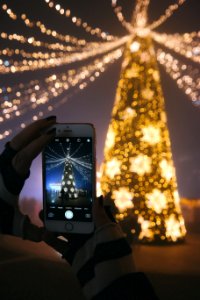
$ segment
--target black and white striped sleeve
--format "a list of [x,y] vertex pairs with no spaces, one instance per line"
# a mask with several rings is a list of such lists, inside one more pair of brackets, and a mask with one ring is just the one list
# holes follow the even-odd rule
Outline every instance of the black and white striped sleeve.
[[147,300],[157,299],[155,295],[152,287],[145,275],[142,273],[137,273],[136,271],[131,248],[127,242],[119,225],[115,223],[109,223],[97,229],[94,234],[76,253],[72,262],[72,267],[80,283],[86,299],[98,300],[109,299],[109,300],[116,299],[130,300],[137,299],[149,299]]
[[7,143],[3,152],[0,156],[0,233],[21,236],[23,235],[23,223],[27,217],[22,214],[19,209],[18,204],[18,196],[23,186],[25,181],[29,175],[28,173],[26,178],[22,178],[17,174],[12,165],[12,159],[16,153],[16,151],[12,149],[8,143]]

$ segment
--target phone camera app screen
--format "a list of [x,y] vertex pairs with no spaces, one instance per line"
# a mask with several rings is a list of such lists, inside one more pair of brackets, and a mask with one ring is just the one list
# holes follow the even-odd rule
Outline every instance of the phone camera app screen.
[[45,171],[44,169],[46,200],[46,218],[50,220],[61,220],[84,221],[91,221],[92,188],[92,171],[93,166],[92,161],[92,137],[72,137],[68,138],[64,137],[56,137],[45,149],[44,153]]

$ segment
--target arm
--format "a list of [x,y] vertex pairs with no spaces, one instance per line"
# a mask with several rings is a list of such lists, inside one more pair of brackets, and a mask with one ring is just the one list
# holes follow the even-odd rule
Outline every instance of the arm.
[[[38,155],[46,143],[47,144],[53,136],[52,133],[42,134],[41,132],[56,123],[56,117],[49,117],[51,118],[44,119],[34,122],[16,136],[8,143],[5,145],[5,149],[0,156],[0,232],[4,234],[9,234],[26,238],[28,238],[28,234],[31,230],[33,240],[38,238],[37,233],[41,235],[43,229],[40,229],[30,223],[28,216],[24,216],[20,211],[18,205],[18,198],[25,181],[29,176],[30,172],[29,170],[33,159]],[[36,231],[34,235],[34,229]]]
[[57,234],[48,232],[43,228],[39,228],[32,224],[27,216],[22,215],[19,210],[18,203],[18,196],[26,179],[29,175],[29,169],[32,161],[53,136],[52,131],[48,134],[41,134],[42,130],[46,129],[55,123],[55,118],[51,119],[40,120],[30,125],[20,133],[6,146],[5,150],[0,157],[0,233],[16,235],[32,241],[38,242],[43,240],[61,254],[70,264],[79,281],[86,298],[95,300],[114,299],[132,300],[137,299],[146,300],[157,299],[153,290],[148,280],[144,274],[136,272],[131,248],[129,246],[119,225],[111,221],[106,214],[103,207],[102,198],[94,202],[93,209],[93,213],[96,229],[94,233],[88,236],[82,235],[75,235],[67,236],[68,241],[67,243],[57,238]]
[[72,268],[80,283],[86,299],[99,300],[108,300],[113,299],[118,300],[134,300],[138,299],[145,300],[156,300],[157,298],[153,289],[147,277],[142,273],[137,273],[134,262],[132,250],[125,238],[124,234],[119,225],[111,221],[106,214],[102,202],[102,198],[95,200],[93,208],[93,214],[96,227],[94,234],[89,237],[84,243],[72,241],[72,245],[63,253],[63,257],[72,264]]

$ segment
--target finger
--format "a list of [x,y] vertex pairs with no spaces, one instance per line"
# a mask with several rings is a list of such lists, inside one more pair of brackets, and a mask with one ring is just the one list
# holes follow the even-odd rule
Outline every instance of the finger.
[[41,152],[45,145],[47,145],[55,135],[56,131],[55,129],[51,129],[50,131],[45,134],[42,135],[30,143],[24,148],[16,154],[12,161],[12,165],[15,170],[19,175],[24,176],[28,173],[32,162],[35,157]]
[[105,211],[103,204],[103,196],[99,196],[101,197],[96,198],[93,204],[93,217],[96,228],[97,228],[111,222],[110,218],[108,216]]
[[18,151],[22,149],[27,145],[33,140],[40,136],[42,131],[46,129],[56,123],[56,116],[51,116],[47,118],[39,120],[33,123],[28,126],[13,138],[10,143],[11,148]]

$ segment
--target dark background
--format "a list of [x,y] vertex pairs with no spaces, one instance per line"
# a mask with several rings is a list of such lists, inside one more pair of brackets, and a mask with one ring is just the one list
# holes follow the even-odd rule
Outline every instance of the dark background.
[[[200,198],[200,160],[199,156],[200,142],[200,112],[199,108],[193,106],[188,97],[177,87],[175,82],[160,68],[162,82],[165,99],[174,160],[176,166],[179,192],[182,197],[195,198]],[[98,167],[101,163],[103,158],[103,151],[106,134],[110,118],[115,95],[116,88],[119,77],[122,59],[115,63],[99,78],[86,89],[70,98],[64,105],[50,114],[56,114],[59,122],[88,122],[93,123],[96,128],[97,138],[97,161]],[[125,30],[118,21],[111,7],[111,1],[107,0],[67,0],[57,1],[65,8],[70,8],[73,15],[81,18],[93,27],[99,27],[103,30],[117,36],[122,36],[127,34]],[[20,0],[16,1],[0,1],[1,6],[4,2],[17,13],[26,13],[28,17],[34,20],[41,20],[49,29],[54,29],[63,34],[70,34],[80,38],[84,38],[90,41],[94,40],[99,41],[99,39],[91,36],[82,29],[71,23],[70,20],[57,13],[46,5],[43,0],[37,0],[31,1]],[[156,31],[170,33],[179,33],[190,32],[199,30],[199,22],[200,0],[187,0],[178,11],[175,12],[173,16],[158,28]],[[0,31],[22,34],[26,36],[35,36],[37,39],[49,42],[56,42],[53,38],[43,35],[36,29],[30,29],[24,26],[21,21],[12,21],[4,12],[0,11],[0,21],[1,19]],[[56,73],[56,70],[66,70],[72,66],[11,75],[0,75],[0,88],[3,84],[6,86],[23,82],[27,82],[32,79],[39,79],[50,74]],[[39,199],[42,197],[41,170],[41,162],[39,157],[33,164],[32,169],[32,174],[23,191],[22,196],[30,196]],[[162,1],[152,0],[149,9],[149,23],[158,18],[170,4],[174,4],[175,0],[166,0]],[[15,48],[22,48],[28,51],[38,51],[38,48],[28,48],[16,42],[9,42],[5,40],[0,40],[0,50],[6,47]],[[117,2],[123,6],[123,12],[127,19],[130,20],[135,1],[127,0]],[[24,120],[16,119],[11,122],[10,127],[15,128]],[[1,131],[5,130],[4,125],[1,123]],[[27,120],[31,117],[27,114],[24,118]],[[0,148],[3,148],[4,140],[1,144]]]

